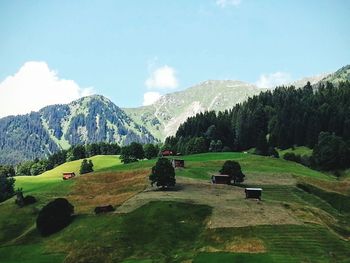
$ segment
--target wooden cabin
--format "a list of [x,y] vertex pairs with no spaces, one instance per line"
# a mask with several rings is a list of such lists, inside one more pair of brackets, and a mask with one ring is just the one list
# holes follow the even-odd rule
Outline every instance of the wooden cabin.
[[63,180],[67,180],[72,178],[75,177],[75,173],[73,172],[64,172],[63,175]]
[[257,199],[261,200],[262,190],[262,188],[245,188],[245,190],[246,198],[250,198]]
[[99,206],[94,209],[95,214],[98,214],[111,212],[115,211],[115,208],[111,205],[107,205],[105,206]]
[[163,150],[161,153],[162,156],[172,156],[173,155],[173,151],[169,150]]
[[184,160],[176,159],[172,159],[172,167],[173,165],[174,169],[177,168],[184,168]]
[[212,175],[211,180],[213,184],[231,184],[231,177],[229,175],[215,174],[216,175]]

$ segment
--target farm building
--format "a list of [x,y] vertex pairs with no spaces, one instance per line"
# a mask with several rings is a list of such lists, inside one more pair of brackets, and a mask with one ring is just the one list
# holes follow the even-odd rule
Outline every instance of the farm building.
[[99,206],[94,209],[95,214],[106,213],[115,211],[115,208],[111,205],[108,205],[104,206]]
[[173,159],[172,162],[172,166],[175,168],[184,168],[184,160],[177,159]]
[[262,188],[245,188],[246,199],[247,198],[252,198],[261,200]]
[[172,156],[173,155],[173,151],[169,150],[163,150],[161,153],[162,156]]
[[231,177],[228,175],[214,174],[216,175],[212,175],[211,180],[213,184],[231,184]]
[[67,172],[63,173],[63,180],[67,180],[72,178],[75,177],[75,173],[73,172]]

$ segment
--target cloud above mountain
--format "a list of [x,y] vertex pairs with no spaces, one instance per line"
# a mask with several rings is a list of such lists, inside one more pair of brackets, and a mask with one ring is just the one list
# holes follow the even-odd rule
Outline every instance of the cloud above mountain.
[[162,95],[158,92],[145,92],[143,98],[144,96],[143,105],[143,106],[147,106],[152,104],[158,100],[161,96]]
[[256,82],[255,84],[260,88],[273,88],[277,86],[283,85],[291,82],[292,80],[291,76],[289,73],[283,72],[274,72],[276,73],[266,74],[261,74],[259,78]]
[[170,89],[174,89],[178,87],[178,80],[176,76],[176,72],[175,69],[167,65],[166,65],[159,67],[154,70],[150,73],[150,76],[146,79],[145,84],[148,89],[158,89],[163,90]]
[[23,64],[23,66],[13,75],[6,77],[0,84],[0,118],[9,115],[24,114],[32,111],[36,111],[47,105],[67,103],[84,96],[92,95],[94,91],[93,87],[84,88],[80,87],[74,80],[60,78],[57,71],[50,69],[47,63],[42,61],[30,61]]

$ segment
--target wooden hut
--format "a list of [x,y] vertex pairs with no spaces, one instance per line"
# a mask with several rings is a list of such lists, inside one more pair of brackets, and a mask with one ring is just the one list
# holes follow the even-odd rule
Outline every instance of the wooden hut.
[[75,177],[75,173],[73,172],[64,172],[63,175],[63,180],[67,180],[72,178]]
[[231,177],[229,175],[215,174],[216,175],[212,175],[211,180],[213,184],[231,184]]
[[262,190],[262,188],[245,188],[245,190],[246,198],[250,198],[257,199],[261,200]]
[[172,159],[172,166],[175,168],[173,169],[178,168],[184,168],[185,164],[184,166],[184,160],[176,159]]
[[169,150],[163,150],[161,153],[162,156],[172,156],[173,155],[173,151]]

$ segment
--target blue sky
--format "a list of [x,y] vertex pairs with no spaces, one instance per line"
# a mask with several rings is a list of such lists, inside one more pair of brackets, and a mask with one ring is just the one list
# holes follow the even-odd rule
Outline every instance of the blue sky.
[[[144,93],[150,92],[162,94],[183,89],[207,79],[235,79],[256,83],[262,75],[273,77],[275,73],[281,73],[285,79],[290,80],[326,72],[331,72],[350,62],[350,36],[349,32],[350,20],[350,1],[311,1],[296,1],[208,0],[186,0],[172,1],[168,0],[126,1],[29,1],[4,0],[0,2],[0,97],[5,88],[14,90],[18,89],[35,90],[36,82],[26,85],[23,80],[12,83],[26,62],[41,62],[47,67],[43,72],[49,71],[52,77],[58,80],[73,80],[76,94],[72,97],[93,92],[107,96],[120,107],[134,107],[142,105]],[[27,79],[33,69],[40,75],[36,63],[27,63]],[[18,88],[18,84],[26,86]],[[47,104],[52,101],[48,97]]]

